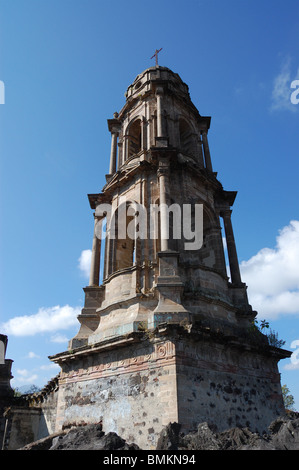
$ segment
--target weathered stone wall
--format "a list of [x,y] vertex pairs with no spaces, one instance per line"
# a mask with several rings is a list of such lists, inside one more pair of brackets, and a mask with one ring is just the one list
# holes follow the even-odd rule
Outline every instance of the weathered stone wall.
[[6,410],[3,417],[5,425],[4,449],[9,450],[18,449],[32,442],[45,437],[55,432],[57,408],[58,386],[58,377],[54,377],[40,392],[29,395],[23,395],[20,397],[11,397],[10,405]]
[[204,341],[194,342],[183,339],[176,343],[178,384],[179,421],[185,430],[195,429],[198,423],[206,421],[220,432],[233,427],[248,427],[251,431],[263,433],[274,419],[284,413],[284,409],[278,370],[275,357],[260,354],[255,350],[246,350],[241,343],[235,345],[216,342],[212,343]]
[[6,449],[16,449],[65,428],[90,423],[102,423],[104,432],[115,432],[128,442],[135,443],[142,449],[155,449],[160,431],[170,422],[179,422],[184,433],[195,430],[200,422],[207,422],[219,432],[235,427],[248,427],[254,432],[263,433],[276,417],[284,414],[277,360],[283,356],[284,352],[233,337],[222,335],[205,328],[192,331],[182,327],[161,325],[156,332],[133,333],[117,340],[110,340],[91,347],[76,350],[73,355],[66,353],[65,360],[61,355],[62,372],[39,393],[15,401],[5,416],[7,420]]
[[5,430],[6,424],[6,420],[4,416],[5,410],[12,404],[13,398],[14,393],[10,385],[10,381],[13,377],[11,371],[13,361],[5,358],[8,339],[6,335],[0,334],[0,449],[2,448]]
[[31,442],[35,441],[38,437],[39,426],[41,413],[41,410],[37,408],[30,408],[26,406],[12,406],[6,415],[7,423],[4,448],[7,450],[13,450],[18,449]]
[[177,421],[176,386],[175,364],[173,344],[165,341],[153,344],[148,341],[116,350],[93,354],[86,358],[78,359],[73,364],[64,365],[60,380],[59,391],[57,431],[61,428],[84,423],[91,423],[102,422],[104,432],[115,432],[128,441],[137,443],[142,448],[155,448],[157,435],[169,421]]
[[[143,449],[155,448],[158,436],[163,427],[170,422],[178,422],[187,433],[197,428],[198,423],[206,421],[220,432],[235,426],[249,427],[253,431],[263,432],[276,417],[284,413],[277,362],[279,353],[267,347],[250,345],[246,341],[231,337],[224,338],[216,333],[192,332],[180,327],[159,326],[159,335],[153,335],[136,338],[133,334],[125,339],[122,347],[110,344],[102,345],[102,351],[97,350],[97,345],[87,350],[83,348],[61,360],[62,372],[60,379],[56,432],[66,427],[89,423],[102,423],[104,432],[114,431],[128,442],[133,442]],[[135,341],[133,345],[128,344],[130,339]]]
[[5,410],[10,406],[13,400],[13,391],[10,385],[10,379],[12,378],[11,371],[12,361],[5,359],[4,364],[0,364],[0,450],[2,446],[5,431],[6,421],[4,415]]
[[55,378],[53,381],[49,382],[49,390],[46,390],[36,397],[37,405],[40,408],[41,412],[37,438],[40,439],[49,435],[55,432],[57,411],[58,391],[58,378]]

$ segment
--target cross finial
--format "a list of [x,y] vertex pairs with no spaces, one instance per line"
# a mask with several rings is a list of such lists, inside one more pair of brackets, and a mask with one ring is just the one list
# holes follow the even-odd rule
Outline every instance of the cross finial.
[[151,58],[152,60],[155,56],[156,62],[156,66],[158,66],[158,54],[162,49],[161,47],[158,51],[157,48],[154,54]]

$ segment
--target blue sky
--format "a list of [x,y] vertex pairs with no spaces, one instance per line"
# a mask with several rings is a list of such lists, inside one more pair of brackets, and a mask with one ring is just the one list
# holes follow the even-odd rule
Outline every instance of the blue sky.
[[58,372],[47,356],[66,350],[68,340],[78,332],[79,324],[76,319],[84,300],[82,288],[89,283],[85,270],[92,242],[93,218],[86,194],[101,192],[109,166],[110,138],[106,121],[125,104],[124,92],[140,72],[155,64],[149,57],[162,46],[159,63],[178,73],[189,86],[191,99],[202,115],[212,116],[209,138],[213,167],[225,189],[238,191],[232,217],[243,280],[247,283],[250,303],[259,312],[258,319],[267,319],[293,355],[279,364],[283,384],[287,384],[299,410],[299,235],[298,190],[299,106],[291,102],[291,82],[299,78],[299,1],[253,0],[199,0],[121,1],[105,2],[101,0],[0,0],[0,79],[5,87],[5,104],[0,104],[1,200],[1,280],[0,331],[9,335],[7,357],[14,360],[12,386],[19,387],[27,383],[42,386]]

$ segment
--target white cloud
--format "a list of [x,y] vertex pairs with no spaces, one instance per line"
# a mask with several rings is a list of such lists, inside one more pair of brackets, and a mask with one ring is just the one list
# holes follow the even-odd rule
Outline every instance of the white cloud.
[[78,261],[79,261],[79,269],[83,272],[84,276],[89,277],[90,272],[91,258],[91,253],[92,253],[90,249],[86,250],[84,250],[82,251]]
[[48,308],[40,308],[36,314],[20,316],[12,318],[0,326],[0,329],[4,334],[16,336],[30,336],[41,333],[66,329],[77,324],[78,323],[77,316],[80,312],[81,308],[77,307],[75,308],[68,305],[63,306],[56,306]]
[[292,75],[291,68],[291,62],[290,57],[284,60],[281,66],[281,69],[279,73],[275,78],[273,84],[272,97],[272,101],[271,110],[289,110],[293,112],[297,111],[298,106],[292,104],[291,99],[291,95],[294,90],[291,89],[291,82],[295,79],[299,77],[299,69],[297,70],[297,74]]
[[56,335],[51,336],[50,341],[56,343],[63,343],[68,342],[69,338],[64,335],[60,334],[56,334]]
[[28,376],[29,372],[27,369],[17,369],[17,373],[21,376],[24,377]]
[[40,356],[31,351],[31,352],[28,353],[27,358],[31,359],[34,358],[39,358]]
[[277,243],[275,249],[264,248],[247,261],[243,261],[240,265],[243,280],[248,286],[248,294],[249,300],[253,308],[258,311],[259,315],[264,318],[275,319],[279,316],[285,314],[290,314],[299,315],[299,221],[293,219],[290,224],[282,229],[276,239]]
[[50,363],[52,364],[44,365],[40,366],[40,370],[46,371],[51,370],[60,370],[60,366],[59,365],[55,363]]
[[38,376],[36,374],[32,374],[31,371],[26,370],[28,369],[17,369],[17,371],[16,371],[18,375],[15,379],[17,379],[18,383],[28,384],[33,383],[38,379]]
[[297,363],[293,363],[291,362],[287,364],[282,368],[285,370],[299,370],[299,362]]
[[[26,385],[31,385],[37,383],[41,381],[40,375],[40,371],[48,373],[50,372],[52,377],[59,372],[60,368],[57,364],[53,363],[41,366],[32,370],[24,369],[17,369],[11,382],[13,387],[22,387]],[[44,379],[49,380],[47,377]]]

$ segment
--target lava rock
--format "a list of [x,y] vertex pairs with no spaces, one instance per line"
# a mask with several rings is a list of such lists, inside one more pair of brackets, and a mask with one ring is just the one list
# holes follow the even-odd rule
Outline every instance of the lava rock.
[[73,428],[65,435],[59,436],[55,439],[53,441],[52,445],[49,450],[137,450],[140,448],[135,444],[127,444],[125,440],[112,431],[106,434],[102,431],[102,425],[98,424],[91,424],[85,426]]
[[[162,429],[158,438],[156,450],[272,450],[299,450],[299,413],[291,412],[273,421],[268,428],[268,432],[261,435],[246,428],[234,428],[219,432],[206,422],[200,423],[195,431],[184,435],[181,431],[181,425],[177,423],[170,423]],[[135,444],[129,444],[114,432],[103,433],[101,423],[75,427],[62,431],[30,444],[18,450],[142,450]]]

